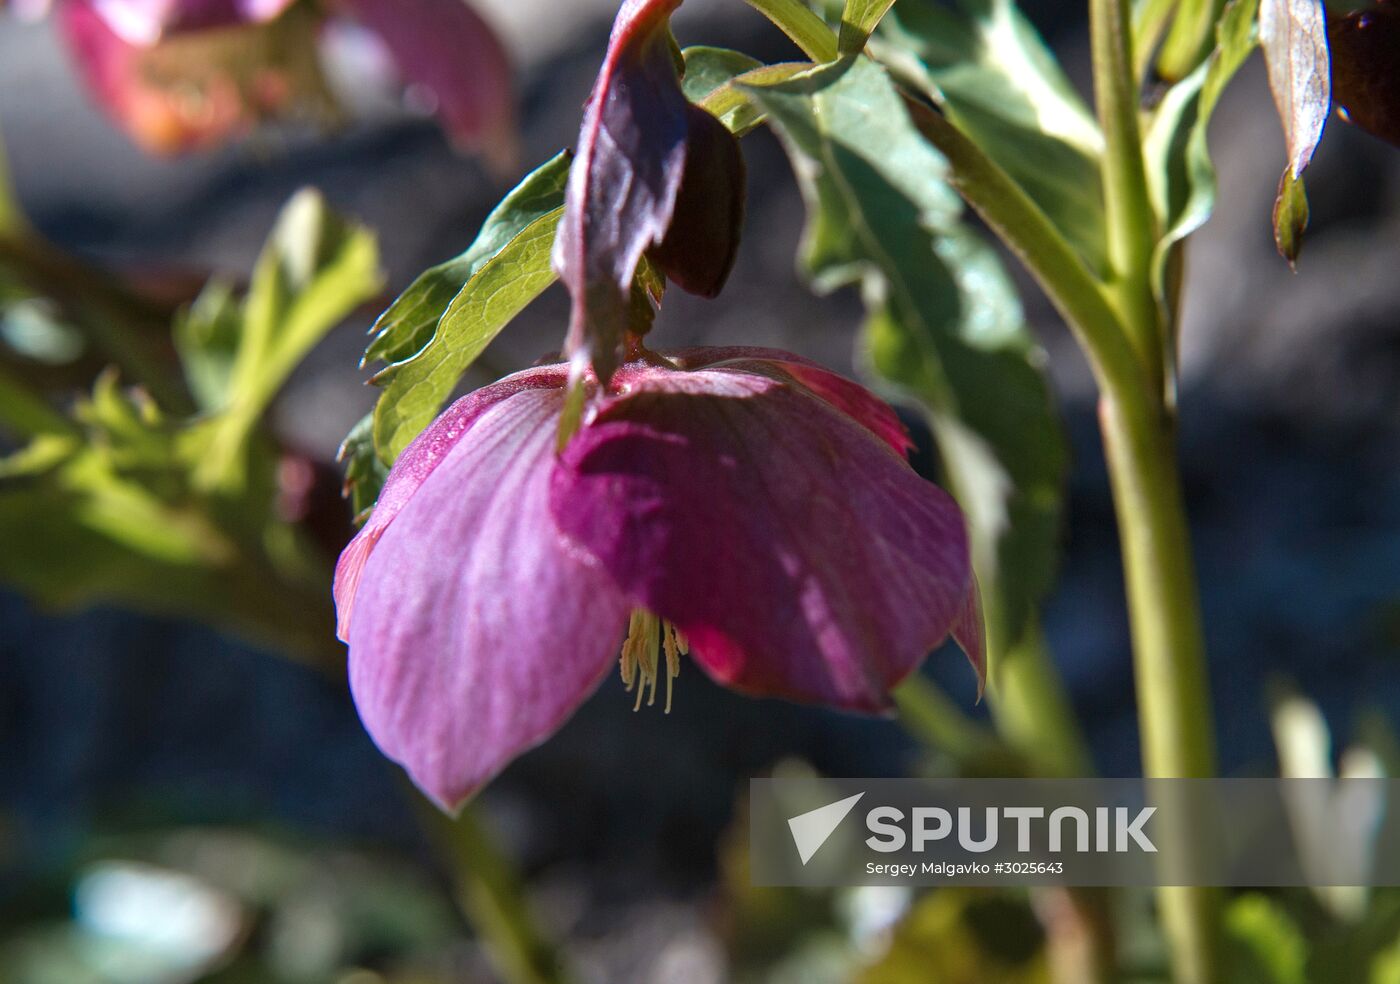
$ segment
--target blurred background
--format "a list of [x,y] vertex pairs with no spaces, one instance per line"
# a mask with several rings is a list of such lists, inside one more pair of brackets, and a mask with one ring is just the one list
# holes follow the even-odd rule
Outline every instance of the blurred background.
[[[229,982],[477,982],[495,977],[453,904],[453,887],[395,770],[375,752],[335,676],[194,623],[102,607],[54,611],[0,587],[0,981],[30,984]],[[1314,221],[1297,276],[1274,254],[1269,217],[1284,146],[1257,55],[1227,95],[1212,132],[1223,192],[1215,218],[1191,246],[1182,366],[1182,450],[1202,583],[1224,769],[1235,776],[1276,771],[1266,694],[1271,681],[1288,681],[1319,703],[1339,744],[1400,717],[1400,155],[1334,119],[1309,176]],[[520,760],[481,797],[479,814],[524,871],[530,903],[585,981],[847,980],[862,966],[869,980],[931,980],[889,962],[889,926],[913,901],[893,889],[776,900],[745,885],[742,805],[748,779],[782,768],[864,777],[906,774],[923,755],[894,723],[741,698],[685,669],[671,716],[633,710],[613,679],[557,737]],[[454,151],[433,122],[355,75],[347,78],[355,122],[333,133],[279,129],[212,153],[167,160],[144,156],[89,102],[51,25],[0,17],[0,126],[18,199],[35,228],[70,255],[160,284],[217,274],[244,283],[282,203],[305,184],[378,234],[388,290],[337,328],[300,368],[272,412],[283,445],[322,465],[375,400],[358,365],[373,316],[420,271],[461,251],[520,170],[498,175]],[[1138,773],[1130,659],[1114,524],[1087,370],[1044,300],[1025,283],[1027,311],[1047,348],[1074,454],[1061,581],[1046,610],[1046,632],[1104,775]],[[748,137],[750,230],[733,281],[717,302],[672,295],[657,323],[656,345],[759,343],[793,350],[844,372],[857,372],[858,297],[813,298],[793,273],[803,211],[787,162],[770,134]],[[493,0],[477,4],[501,34],[517,66],[524,166],[571,145],[615,8],[614,0]],[[769,61],[793,57],[784,37],[735,0],[689,0],[674,23],[680,42],[729,45]],[[468,381],[475,386],[558,348],[568,304],[556,287],[494,344]],[[1040,0],[1022,4],[1081,84],[1087,63],[1079,5]],[[927,671],[969,709],[976,693],[961,657],[950,650],[931,659]],[[1014,935],[1016,913],[984,900],[985,933]]]

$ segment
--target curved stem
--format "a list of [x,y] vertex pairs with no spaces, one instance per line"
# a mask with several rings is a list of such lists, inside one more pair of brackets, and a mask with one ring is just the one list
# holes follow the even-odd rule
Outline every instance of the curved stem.
[[414,789],[411,794],[425,831],[450,863],[460,907],[485,946],[498,974],[506,984],[566,984],[570,979],[558,951],[539,932],[533,920],[521,880],[470,803],[455,820],[441,813]]
[[1026,267],[1079,340],[1102,387],[1113,381],[1124,387],[1147,383],[1133,350],[1126,340],[1119,318],[1104,289],[1056,227],[1016,181],[943,116],[921,103],[907,102],[912,118],[925,137],[946,157],[951,169],[949,181]]
[[822,63],[833,61],[838,57],[839,49],[837,37],[821,18],[797,0],[744,0],[766,17],[785,34],[815,62]]
[[1090,7],[1095,99],[1106,146],[1103,160],[1108,256],[1112,271],[1109,285],[1125,329],[1151,384],[1160,390],[1164,376],[1164,357],[1156,305],[1149,283],[1156,222],[1149,195],[1139,121],[1139,90],[1132,55],[1132,32],[1127,0],[1092,0]]
[[984,774],[1016,775],[1024,771],[1026,764],[1014,750],[1007,747],[995,733],[965,713],[962,707],[927,677],[916,673],[904,681],[894,692],[901,725],[908,734],[930,750],[949,757],[963,770]]

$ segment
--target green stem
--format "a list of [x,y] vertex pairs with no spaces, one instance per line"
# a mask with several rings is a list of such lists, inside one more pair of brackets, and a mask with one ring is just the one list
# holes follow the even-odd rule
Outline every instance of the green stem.
[[[1204,645],[1172,425],[1165,406],[1142,391],[1114,390],[1105,393],[1101,405],[1101,422],[1119,522],[1132,632],[1144,769],[1149,778],[1206,778],[1215,774],[1214,734]],[[1161,888],[1157,897],[1173,958],[1176,980],[1184,984],[1213,984],[1223,979],[1219,959],[1219,892],[1205,888]]]
[[440,812],[414,791],[413,795],[425,830],[450,863],[462,911],[482,941],[502,981],[508,984],[564,984],[571,979],[563,966],[562,957],[536,928],[520,879],[484,823],[469,804],[455,821]]
[[1105,142],[1104,180],[1108,257],[1111,268],[1109,286],[1126,332],[1152,385],[1162,388],[1164,356],[1156,304],[1149,284],[1156,223],[1150,199],[1139,122],[1139,89],[1132,57],[1132,33],[1127,0],[1091,0],[1090,9],[1095,98]]
[[1027,759],[1036,775],[1072,778],[1090,776],[1093,770],[1087,747],[1068,699],[1060,676],[1050,659],[1040,628],[1037,624],[1028,627],[1020,640],[1013,645],[995,649],[998,655],[995,674],[995,685],[989,693],[989,704],[999,732],[1010,745]]
[[[1167,408],[1162,329],[1150,282],[1151,253],[1158,236],[1148,194],[1138,116],[1139,91],[1132,56],[1127,0],[1090,0],[1091,30],[1096,100],[1105,139],[1104,180],[1113,294],[1126,332],[1145,371],[1145,381],[1114,377],[1102,380],[1101,423],[1119,523],[1131,623],[1145,775],[1151,778],[1205,778],[1215,773],[1213,722],[1195,575],[1177,461],[1173,420]],[[1162,888],[1157,897],[1179,984],[1213,984],[1221,979],[1219,956],[1220,899],[1217,890],[1198,888]],[[1189,820],[1179,833],[1190,840]]]
[[798,0],[745,0],[748,4],[764,15],[796,44],[813,62],[824,63],[835,60],[839,53],[838,38],[822,19]]
[[915,674],[902,683],[894,693],[902,727],[914,738],[930,750],[950,758],[960,771],[981,775],[1016,775],[1025,772],[1026,761],[988,728],[968,716],[959,705],[927,677]]

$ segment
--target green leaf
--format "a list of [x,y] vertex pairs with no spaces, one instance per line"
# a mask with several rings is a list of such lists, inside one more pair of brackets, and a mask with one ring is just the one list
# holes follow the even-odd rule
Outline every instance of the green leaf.
[[1023,188],[1075,248],[1092,271],[1106,268],[1105,219],[1099,164],[1104,142],[1097,122],[1035,30],[1011,0],[961,0],[956,11],[930,0],[902,0],[883,23],[878,51],[880,58],[922,88],[954,123]]
[[839,41],[839,47],[842,54],[856,54],[863,51],[869,38],[886,14],[894,4],[894,0],[847,0],[842,17]]
[[[375,236],[368,230],[334,215],[318,192],[309,189],[299,192],[285,206],[257,264],[243,309],[241,330],[224,385],[224,403],[188,443],[189,454],[198,459],[195,484],[204,489],[220,487],[235,489],[243,484],[247,439],[273,398],[309,351],[333,328],[378,292],[381,282]],[[213,343],[192,365],[204,360],[201,371],[215,377],[199,384],[207,391],[219,388],[218,378],[223,372],[209,363],[217,346]]]
[[344,493],[350,498],[353,512],[358,522],[365,518],[376,502],[387,478],[388,469],[379,457],[373,445],[373,412],[362,418],[349,433],[339,449],[338,460],[344,467]]
[[693,103],[700,103],[717,90],[729,84],[738,76],[762,67],[763,63],[756,59],[732,49],[706,46],[692,46],[684,49],[682,53],[685,67],[682,86],[686,98]]
[[421,274],[378,319],[372,330],[372,339],[365,353],[365,362],[382,361],[390,364],[410,359],[428,345],[450,303],[485,263],[501,251],[527,227],[543,216],[562,207],[572,153],[565,151],[534,171],[506,196],[487,218],[473,244],[462,254]]
[[687,99],[710,112],[734,134],[742,137],[764,122],[765,114],[744,89],[745,85],[766,85],[789,79],[813,67],[812,62],[789,62],[767,65],[740,52],[724,48],[701,46],[691,46],[682,52],[685,68],[682,86]]
[[223,280],[214,280],[206,285],[192,305],[177,317],[174,327],[174,342],[182,363],[187,383],[200,409],[214,411],[226,406],[229,400],[229,384],[243,328],[242,308],[231,285]]
[[406,446],[434,418],[466,369],[512,319],[557,279],[551,265],[551,254],[562,206],[538,218],[480,266],[448,306],[430,342],[411,359],[392,365],[375,379],[386,388],[374,410],[374,445],[383,462],[392,463]]
[[1216,51],[1195,72],[1172,87],[1156,110],[1143,140],[1152,203],[1165,233],[1155,249],[1153,260],[1153,288],[1163,306],[1171,301],[1167,277],[1171,253],[1177,244],[1204,225],[1214,210],[1218,182],[1208,146],[1208,126],[1222,93],[1256,45],[1254,21],[1259,0],[1230,0],[1218,24]]
[[961,202],[944,182],[947,161],[920,136],[888,74],[870,60],[860,56],[817,69],[789,82],[750,90],[766,111],[795,166],[810,213],[803,245],[803,266],[814,288],[824,292],[852,282],[861,284],[869,313],[864,342],[875,372],[899,395],[915,400],[927,409],[952,487],[968,516],[993,652],[1000,652],[1023,634],[1037,603],[1051,583],[1056,554],[1066,447],[1042,370],[1043,356],[1025,329],[1016,293],[995,253],[961,223]]
[[375,238],[372,232],[334,214],[318,191],[307,189],[297,193],[283,209],[276,226],[257,263],[244,309],[244,325],[229,382],[229,402],[256,405],[260,412],[308,352],[331,329],[379,291],[382,281]]

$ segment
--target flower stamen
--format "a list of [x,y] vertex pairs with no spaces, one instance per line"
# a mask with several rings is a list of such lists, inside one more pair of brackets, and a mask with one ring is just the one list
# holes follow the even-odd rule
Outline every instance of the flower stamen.
[[633,711],[639,710],[645,698],[648,707],[655,704],[661,671],[660,659],[664,649],[665,660],[666,698],[664,712],[670,714],[674,680],[680,673],[680,657],[690,652],[685,639],[672,625],[646,610],[638,609],[633,612],[629,624],[628,633],[620,653],[620,672],[627,692],[637,691]]

